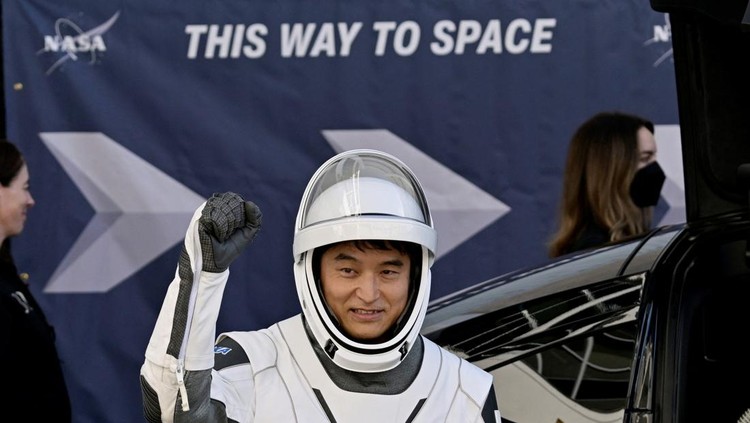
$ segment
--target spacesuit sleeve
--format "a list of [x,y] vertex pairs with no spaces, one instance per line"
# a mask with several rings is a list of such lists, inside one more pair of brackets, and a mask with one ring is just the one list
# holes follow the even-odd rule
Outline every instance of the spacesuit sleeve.
[[201,215],[202,206],[195,213],[188,228],[175,277],[169,286],[145,353],[145,359],[140,372],[143,399],[144,415],[148,422],[226,422],[221,403],[210,400],[211,370],[214,364],[214,342],[216,338],[216,324],[224,290],[229,274],[229,269],[219,273],[201,272],[201,247],[198,234],[198,220]]

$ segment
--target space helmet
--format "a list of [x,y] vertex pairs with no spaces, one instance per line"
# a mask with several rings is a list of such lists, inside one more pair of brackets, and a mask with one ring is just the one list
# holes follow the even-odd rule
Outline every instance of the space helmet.
[[[345,369],[360,372],[379,372],[394,368],[412,348],[421,330],[429,300],[431,280],[430,268],[434,260],[437,242],[437,235],[423,189],[412,171],[400,160],[384,152],[366,149],[344,151],[327,160],[311,178],[303,195],[296,221],[293,246],[295,282],[304,317],[314,339],[335,364]],[[315,276],[314,250],[335,243],[353,240],[374,240],[405,241],[420,245],[421,257],[413,258],[408,305],[387,339],[369,343],[354,339],[343,331],[325,303],[319,281]]]

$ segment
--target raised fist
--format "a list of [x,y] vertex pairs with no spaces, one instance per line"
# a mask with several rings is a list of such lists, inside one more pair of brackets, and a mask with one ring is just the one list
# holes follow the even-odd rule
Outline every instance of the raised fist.
[[203,270],[218,273],[223,272],[253,240],[260,229],[262,220],[262,214],[259,208],[252,202],[243,200],[240,195],[230,192],[213,194],[207,201],[202,211],[198,229],[203,259]]

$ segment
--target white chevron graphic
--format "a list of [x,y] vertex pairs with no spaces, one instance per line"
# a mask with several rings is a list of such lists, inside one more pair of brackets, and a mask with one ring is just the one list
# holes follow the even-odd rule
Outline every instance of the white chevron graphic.
[[372,129],[368,130],[322,130],[323,136],[337,153],[348,150],[362,148],[372,148],[391,154],[400,159],[412,169],[422,184],[430,206],[438,235],[438,243],[436,259],[448,253],[474,235],[479,232],[510,211],[510,207],[402,139],[386,129]]
[[183,239],[185,230],[194,211],[205,199],[100,132],[46,132],[38,135],[92,206],[96,213],[57,268],[45,288],[45,293],[82,293],[107,292]]

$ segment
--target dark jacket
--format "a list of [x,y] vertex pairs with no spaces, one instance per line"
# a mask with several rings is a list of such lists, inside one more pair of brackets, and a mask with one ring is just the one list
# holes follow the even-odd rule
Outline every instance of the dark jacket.
[[3,393],[0,397],[0,422],[11,416],[18,420],[11,421],[37,421],[66,423],[71,421],[71,409],[69,397],[55,343],[54,329],[49,323],[27,286],[20,278],[15,265],[9,260],[0,257],[0,368]]

